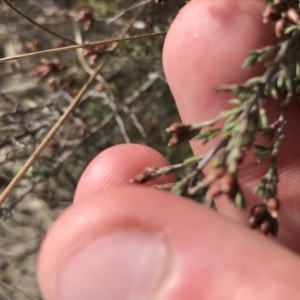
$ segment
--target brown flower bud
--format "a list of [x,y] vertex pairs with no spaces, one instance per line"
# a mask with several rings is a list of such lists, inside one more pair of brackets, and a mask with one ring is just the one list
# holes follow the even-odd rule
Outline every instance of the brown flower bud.
[[220,184],[221,190],[222,192],[227,194],[231,192],[232,190],[236,189],[236,181],[235,177],[231,174],[230,173],[226,173],[220,180]]
[[296,9],[292,8],[290,8],[289,10],[288,8],[287,15],[288,20],[292,22],[292,23],[299,24],[300,18],[299,14]]
[[105,85],[101,83],[99,84],[95,87],[95,90],[98,92],[103,92],[105,89]]
[[272,224],[268,221],[264,221],[260,226],[259,228],[262,233],[266,235],[270,233],[271,225]]
[[78,20],[76,21],[83,21],[91,19],[93,15],[92,14],[91,10],[87,9],[82,9],[78,14],[76,19]]
[[48,78],[46,82],[47,86],[52,88],[52,89],[56,90],[58,89],[60,84],[60,80],[57,78],[53,76],[52,76]]
[[140,184],[148,182],[148,181],[157,177],[158,177],[157,172],[157,167],[146,167],[143,172],[137,175],[132,179],[129,181],[132,183],[138,183]]
[[256,228],[257,223],[255,217],[254,216],[250,216],[248,220],[248,222],[251,228],[254,228],[252,229]]
[[184,125],[183,123],[179,122],[175,122],[167,128],[166,127],[166,131],[172,134],[172,136],[168,144],[168,146],[173,146],[178,144],[184,141],[189,140],[198,134],[199,130],[192,129],[191,125]]
[[225,172],[225,168],[221,167],[217,167],[219,168],[212,169],[208,175],[208,176],[205,177],[204,182],[205,185],[209,185],[214,181],[222,176]]
[[273,218],[277,218],[278,216],[279,202],[276,198],[272,198],[268,200],[266,206],[269,213]]
[[253,207],[250,212],[250,215],[254,217],[256,221],[261,220],[266,214],[266,207],[263,205],[257,205]]
[[221,194],[222,194],[220,183],[220,181],[217,181],[210,185],[210,186],[206,194],[206,197],[211,200],[212,199],[220,195]]
[[279,38],[283,36],[281,35],[283,35],[286,23],[286,20],[284,19],[279,19],[275,24],[275,35]]
[[183,127],[187,126],[180,122],[175,122],[172,124],[167,128],[166,127],[166,132],[172,133],[182,129],[182,127]]
[[25,43],[25,47],[31,52],[33,52],[37,50],[38,46],[38,42],[35,38],[34,40],[28,41]]
[[278,225],[277,220],[273,219],[267,219],[261,223],[259,228],[261,232],[265,234],[265,235],[270,234],[274,236],[276,236],[278,231]]
[[268,6],[265,9],[264,13],[263,11],[263,21],[264,23],[268,23],[270,21],[274,21],[279,19],[280,18],[280,14],[278,12],[274,7]]
[[277,219],[273,218],[270,214],[267,213],[267,209],[266,205],[262,204],[260,204],[253,207],[250,212],[250,216],[248,220],[250,227],[254,229],[257,228],[263,233],[266,235],[269,234],[276,236],[278,231],[278,224]]

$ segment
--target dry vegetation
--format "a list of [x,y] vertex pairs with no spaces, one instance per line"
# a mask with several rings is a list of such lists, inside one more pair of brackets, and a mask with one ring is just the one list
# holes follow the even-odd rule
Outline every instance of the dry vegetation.
[[[98,76],[84,94],[80,102],[72,112],[62,126],[7,199],[1,208],[0,233],[0,299],[33,299],[40,297],[35,280],[35,261],[40,243],[46,231],[63,208],[70,204],[77,180],[88,162],[101,151],[115,144],[132,142],[151,145],[162,153],[173,162],[178,162],[190,152],[188,147],[177,150],[165,148],[168,139],[164,129],[178,118],[175,107],[163,74],[161,63],[161,52],[164,36],[155,36],[120,43],[116,49],[112,51],[113,44],[31,57],[2,62],[0,70],[0,120],[1,124],[0,137],[0,186],[3,190],[24,164],[56,122],[65,112],[90,76],[102,60],[107,60]],[[166,30],[184,1],[172,1],[162,6],[150,1],[145,5],[144,9],[131,7],[141,2],[137,0],[129,1],[89,0],[85,1],[65,0],[17,0],[11,2],[16,8],[29,18],[59,35],[60,38],[31,23],[19,15],[2,1],[0,5],[0,57],[7,57],[70,45],[70,44],[97,41],[118,37],[131,21],[136,18],[128,32],[130,36]],[[11,286],[19,288],[21,292]]]

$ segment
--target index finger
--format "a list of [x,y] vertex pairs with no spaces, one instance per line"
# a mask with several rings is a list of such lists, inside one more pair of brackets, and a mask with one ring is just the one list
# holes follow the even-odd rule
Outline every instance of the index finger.
[[[262,14],[267,2],[258,0],[192,0],[182,9],[169,30],[165,43],[163,60],[166,76],[175,99],[183,122],[187,124],[196,123],[214,118],[220,111],[228,109],[228,101],[233,95],[215,92],[214,87],[221,84],[228,84],[241,83],[262,71],[259,66],[250,71],[242,70],[241,66],[250,51],[276,42],[274,32],[274,24],[267,25],[262,23]],[[297,217],[300,213],[299,199],[300,187],[298,182],[300,177],[300,140],[296,137],[300,136],[300,129],[298,125],[300,113],[299,101],[295,101],[290,107],[287,119],[288,123],[285,130],[286,138],[279,150],[278,164],[279,182],[279,197],[283,203],[279,216],[279,240],[295,250],[300,251],[300,242],[294,237],[300,232],[300,224]],[[270,161],[257,165],[257,158],[250,152],[240,168],[239,181],[250,208],[259,201],[258,197],[252,194],[253,189],[266,173]],[[242,214],[229,203],[222,199],[217,202],[218,210],[230,217],[245,223],[247,217],[247,213]],[[204,154],[213,143],[203,146],[201,142],[195,141],[190,144],[196,154]],[[266,108],[269,115],[275,119],[279,116],[280,106],[273,102]]]
[[262,13],[267,1],[253,0],[192,0],[182,9],[173,23],[167,35],[164,47],[163,57],[164,69],[182,119],[186,123],[193,123],[203,119],[213,118],[220,110],[228,108],[227,99],[231,96],[215,93],[214,87],[221,84],[228,84],[241,83],[259,70],[248,71],[240,69],[250,50],[262,47],[274,42],[272,27],[262,24]]

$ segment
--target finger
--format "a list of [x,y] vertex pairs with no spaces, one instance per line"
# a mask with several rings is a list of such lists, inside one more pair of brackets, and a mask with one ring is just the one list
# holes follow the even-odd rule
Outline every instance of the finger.
[[249,71],[241,70],[241,65],[251,50],[267,45],[274,42],[274,35],[269,27],[263,24],[261,15],[266,1],[244,1],[216,0],[212,1],[206,0],[192,0],[180,12],[168,32],[164,47],[163,63],[167,78],[181,115],[184,122],[197,122],[204,118],[212,118],[219,110],[228,108],[226,100],[230,97],[226,94],[216,94],[213,88],[221,84],[240,83],[249,78]]
[[[130,185],[130,180],[143,171],[143,169],[149,166],[164,166],[169,165],[167,161],[160,153],[149,147],[135,144],[128,144],[126,145],[120,145],[109,148],[99,154],[88,166],[83,173],[78,184],[74,198],[75,203],[81,199],[85,199],[89,194],[93,194],[122,185]],[[148,185],[161,184],[174,181],[175,179],[173,175],[163,176],[148,183]]]
[[[232,95],[214,93],[214,87],[221,84],[240,83],[256,73],[257,68],[250,72],[241,70],[241,66],[249,51],[270,44],[274,42],[273,26],[269,27],[262,23],[262,12],[266,4],[265,1],[193,0],[186,5],[175,20],[167,36],[164,49],[164,66],[167,78],[181,115],[183,121],[188,124],[210,119],[217,115],[221,110],[228,109],[227,101]],[[299,102],[292,104],[288,115],[288,123],[285,130],[286,138],[280,149],[278,161],[279,179],[279,197],[283,203],[280,214],[280,220],[279,239],[293,249],[300,251],[300,244],[295,236],[299,234],[300,228],[299,216],[300,212],[299,199],[300,187],[298,183],[300,176],[300,140],[296,137],[300,136],[300,126],[297,125],[300,114]],[[252,196],[252,191],[267,171],[269,161],[258,166],[256,157],[249,153],[248,157],[241,167],[239,177],[242,189],[250,203],[249,208],[258,201],[257,196]],[[227,215],[244,222],[247,216],[239,212],[228,203],[219,200],[218,209]],[[268,107],[271,119],[278,118],[280,106],[273,102]],[[205,153],[212,144],[205,147],[199,142],[193,142],[192,146],[195,153]]]
[[45,300],[120,299],[221,299],[295,299],[298,294],[298,279],[300,275],[300,262],[297,256],[248,229],[243,228],[221,216],[194,203],[164,192],[140,187],[125,187],[94,195],[68,208],[50,230],[41,248],[38,267],[38,279]]

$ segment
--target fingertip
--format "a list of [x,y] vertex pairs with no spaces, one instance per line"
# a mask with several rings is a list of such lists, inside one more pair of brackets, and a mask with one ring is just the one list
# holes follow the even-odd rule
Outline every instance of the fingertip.
[[215,116],[218,111],[227,108],[227,100],[230,95],[218,94],[213,90],[217,85],[242,82],[258,70],[254,69],[250,72],[241,69],[242,64],[250,51],[268,44],[274,40],[274,34],[270,31],[270,27],[263,24],[261,20],[265,1],[231,1],[221,0],[217,1],[203,0],[192,0],[180,12],[169,29],[164,45],[163,58],[163,64],[167,79],[177,104],[183,122],[192,123]]
[[[130,185],[130,180],[143,171],[147,166],[165,166],[169,164],[167,160],[158,152],[152,148],[143,145],[131,144],[124,144],[111,147],[102,152],[92,160],[83,173],[79,181],[74,198],[74,202],[83,201],[90,194],[97,193],[123,185]],[[174,181],[174,175],[170,175],[168,176],[163,176],[152,181],[148,184],[160,184]]]

